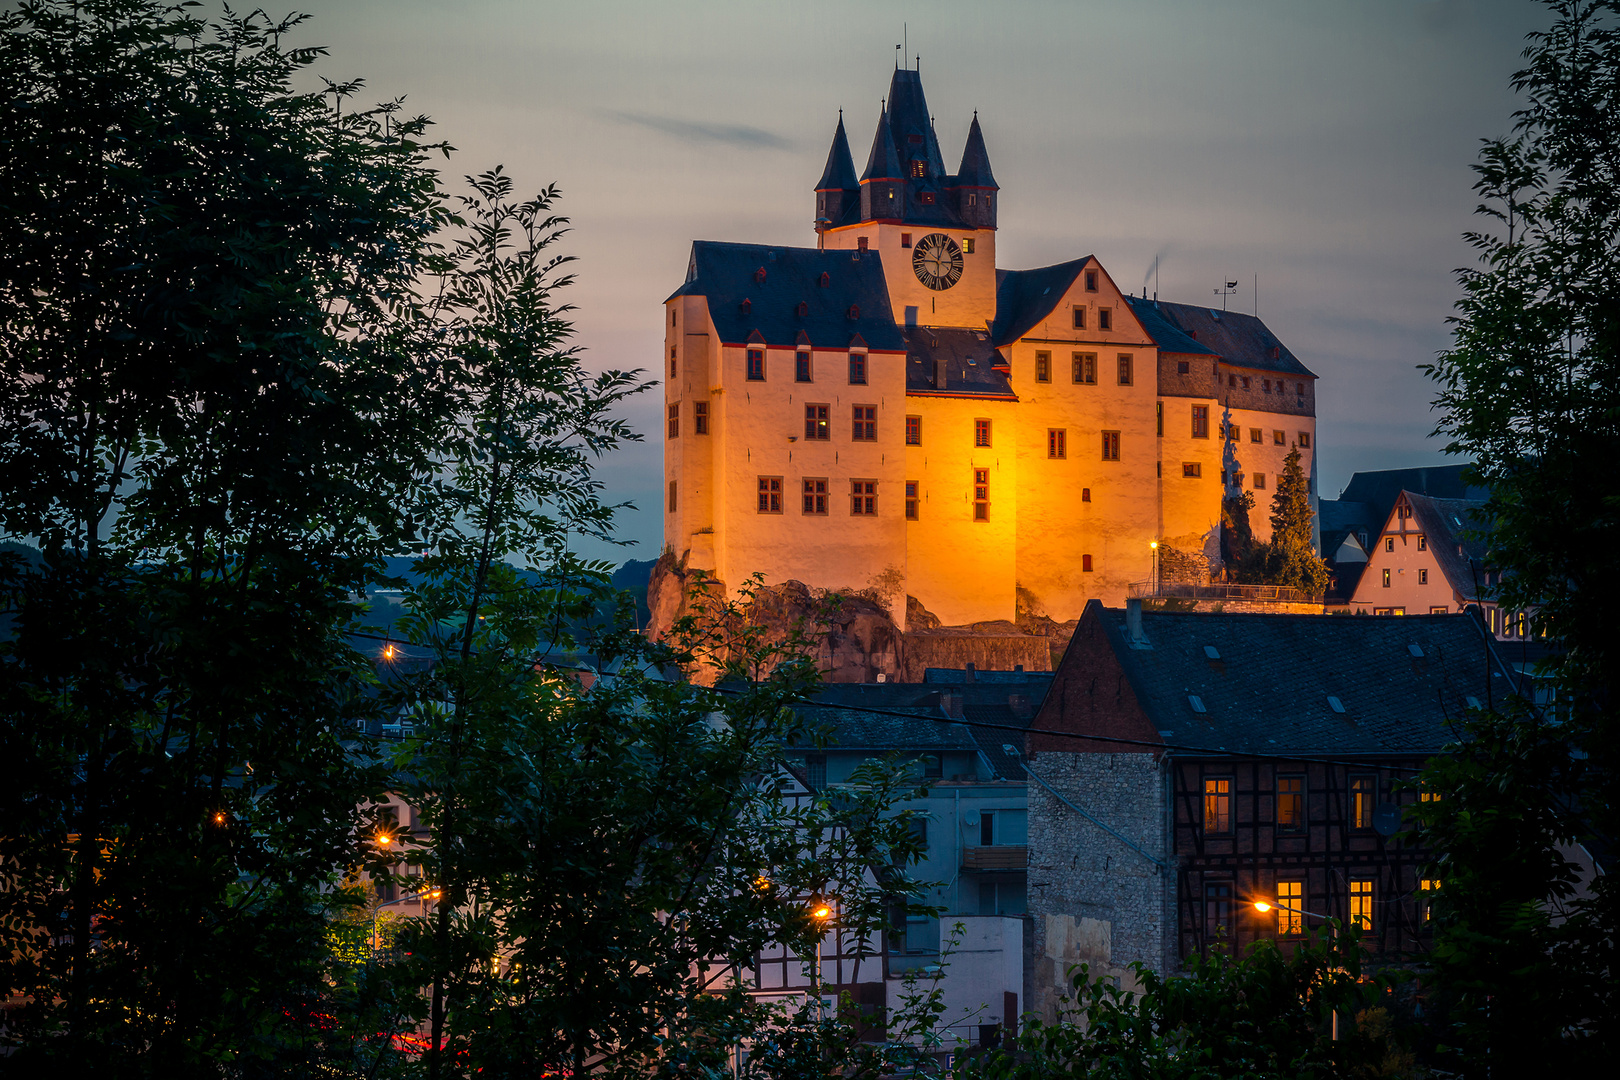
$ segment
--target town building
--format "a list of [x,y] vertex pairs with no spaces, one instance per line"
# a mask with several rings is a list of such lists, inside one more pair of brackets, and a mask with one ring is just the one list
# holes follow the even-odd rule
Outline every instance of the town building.
[[1218,569],[1222,499],[1229,489],[1254,492],[1257,532],[1268,536],[1270,496],[1289,449],[1299,447],[1308,473],[1315,473],[1315,376],[1256,316],[1127,295],[1092,255],[1028,271],[998,268],[995,248],[1004,205],[977,115],[969,126],[959,166],[948,172],[917,71],[898,69],[859,177],[841,117],[815,197],[814,248],[696,241],[683,283],[665,303],[665,545],[674,559],[735,589],[753,574],[818,588],[861,589],[878,580],[900,581],[890,613],[905,630],[909,596],[947,626],[1015,618],[1020,609],[1072,621],[1092,599],[1123,602],[1128,586],[1163,571],[1205,580]]
[[[1514,692],[1514,672],[1502,663],[1476,607],[1460,614],[1357,618],[1152,611],[1133,601],[1122,610],[1089,603],[1027,738],[1029,838],[1028,903],[1032,926],[1031,1008],[1049,1017],[1073,964],[1088,963],[1092,974],[1131,979],[1132,961],[1168,973],[1220,943],[1235,953],[1262,937],[1289,946],[1329,917],[1358,924],[1375,958],[1395,958],[1427,945],[1425,895],[1438,885],[1421,874],[1428,855],[1401,838],[1404,809],[1421,795],[1407,786],[1424,760],[1452,741],[1464,711]],[[1264,915],[1252,906],[1260,899],[1276,906]]]

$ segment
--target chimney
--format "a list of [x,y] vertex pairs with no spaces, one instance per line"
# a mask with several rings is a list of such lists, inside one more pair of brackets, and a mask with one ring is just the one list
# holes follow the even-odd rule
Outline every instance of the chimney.
[[940,706],[945,716],[954,719],[961,719],[963,715],[963,708],[964,702],[962,693],[958,690],[945,690],[940,692]]
[[1134,648],[1145,648],[1150,646],[1142,625],[1142,602],[1140,597],[1128,597],[1126,603],[1126,630],[1127,644]]
[[976,668],[974,662],[967,662],[965,668],[965,676],[964,680],[966,684],[974,684],[976,680]]

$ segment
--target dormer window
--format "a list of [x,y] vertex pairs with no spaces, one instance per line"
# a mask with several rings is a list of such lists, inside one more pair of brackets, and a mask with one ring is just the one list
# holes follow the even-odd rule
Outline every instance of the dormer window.
[[860,309],[858,304],[852,304],[848,310],[848,319],[857,320],[860,318]]
[[935,202],[935,193],[925,191],[918,194],[918,202],[924,205],[933,205]]
[[913,160],[911,163],[911,171],[910,175],[914,178],[922,178],[926,176],[926,162],[923,160]]
[[826,288],[830,287],[830,274],[824,271],[820,276],[819,284],[821,288]]
[[801,318],[807,317],[808,313],[808,306],[807,302],[801,301],[797,307],[797,315]]
[[751,310],[751,300],[745,298],[740,304],[739,306],[741,314],[745,316],[749,314]]
[[756,282],[762,284],[766,282],[767,274],[765,267],[758,267],[755,272],[754,278]]

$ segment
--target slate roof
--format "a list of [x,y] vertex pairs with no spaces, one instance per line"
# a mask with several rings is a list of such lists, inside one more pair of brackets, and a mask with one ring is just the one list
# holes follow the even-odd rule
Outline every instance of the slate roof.
[[1014,343],[1047,317],[1064,296],[1083,268],[1093,261],[1091,255],[1073,261],[1030,270],[997,272],[996,318],[990,329],[991,339],[997,347]]
[[1126,296],[1126,301],[1148,335],[1158,346],[1161,352],[1192,355],[1215,355],[1215,351],[1186,334],[1163,314],[1157,302],[1137,297]]
[[[1266,371],[1315,378],[1314,374],[1299,361],[1257,317],[1232,311],[1220,312],[1210,308],[1162,301],[1145,301],[1157,308],[1158,313],[1174,327],[1233,365]],[[1132,304],[1135,311],[1142,300]]]
[[971,124],[955,183],[962,186],[1000,189],[992,173],[976,111]]
[[862,181],[904,178],[887,109],[881,113],[866,167],[861,177]]
[[1450,585],[1464,599],[1471,602],[1478,600],[1476,585],[1476,570],[1484,569],[1487,559],[1487,542],[1482,539],[1459,535],[1465,532],[1487,528],[1489,524],[1484,512],[1486,504],[1483,500],[1448,499],[1433,498],[1407,491],[1402,493],[1413,507],[1413,521],[1426,538],[1427,546]]
[[[996,367],[1003,362],[1001,355],[992,345],[987,331],[941,328],[914,327],[906,329],[903,334],[907,353],[907,393],[948,393],[954,395],[1017,400],[1006,372]],[[944,388],[935,385],[938,361],[944,361],[946,376]]]
[[[899,352],[906,347],[893,318],[880,259],[875,253],[705,241],[693,243],[686,282],[670,296],[695,295],[707,297],[710,314],[722,343],[739,344],[749,341],[757,331],[769,345],[789,347],[799,343],[801,331],[815,348],[843,349],[859,334],[869,349]],[[808,314],[798,316],[799,302],[808,303]],[[759,269],[765,269],[765,282],[755,280]],[[824,272],[830,282],[824,289],[819,282]],[[858,307],[859,317],[850,318],[851,306]],[[750,301],[747,313],[742,310],[743,300]]]
[[842,190],[853,191],[858,189],[858,183],[841,113],[823,174],[816,186],[816,191],[831,190]]
[[[1486,701],[1488,682],[1498,698],[1509,692],[1511,683],[1475,610],[1464,614],[1421,616],[1333,616],[1142,612],[1143,631],[1152,648],[1132,648],[1126,641],[1125,610],[1106,609],[1093,600],[1084,617],[1098,618],[1139,702],[1165,743],[1222,753],[1281,753],[1391,756],[1430,754],[1457,737],[1451,723],[1460,717],[1469,696]],[[1207,712],[1197,713],[1188,696],[1197,696]],[[1346,712],[1334,711],[1329,695],[1340,700]],[[1214,646],[1220,659],[1209,659],[1204,646]]]
[[1342,502],[1366,503],[1372,513],[1368,520],[1372,531],[1381,530],[1399,494],[1402,490],[1437,498],[1482,500],[1489,497],[1489,489],[1468,485],[1462,477],[1467,465],[1444,466],[1361,472],[1356,472],[1339,497]]

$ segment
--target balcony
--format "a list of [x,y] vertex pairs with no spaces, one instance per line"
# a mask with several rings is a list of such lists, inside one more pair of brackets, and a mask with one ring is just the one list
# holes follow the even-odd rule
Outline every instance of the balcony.
[[963,871],[1026,870],[1028,863],[1028,845],[997,845],[993,846],[968,846],[964,848]]

